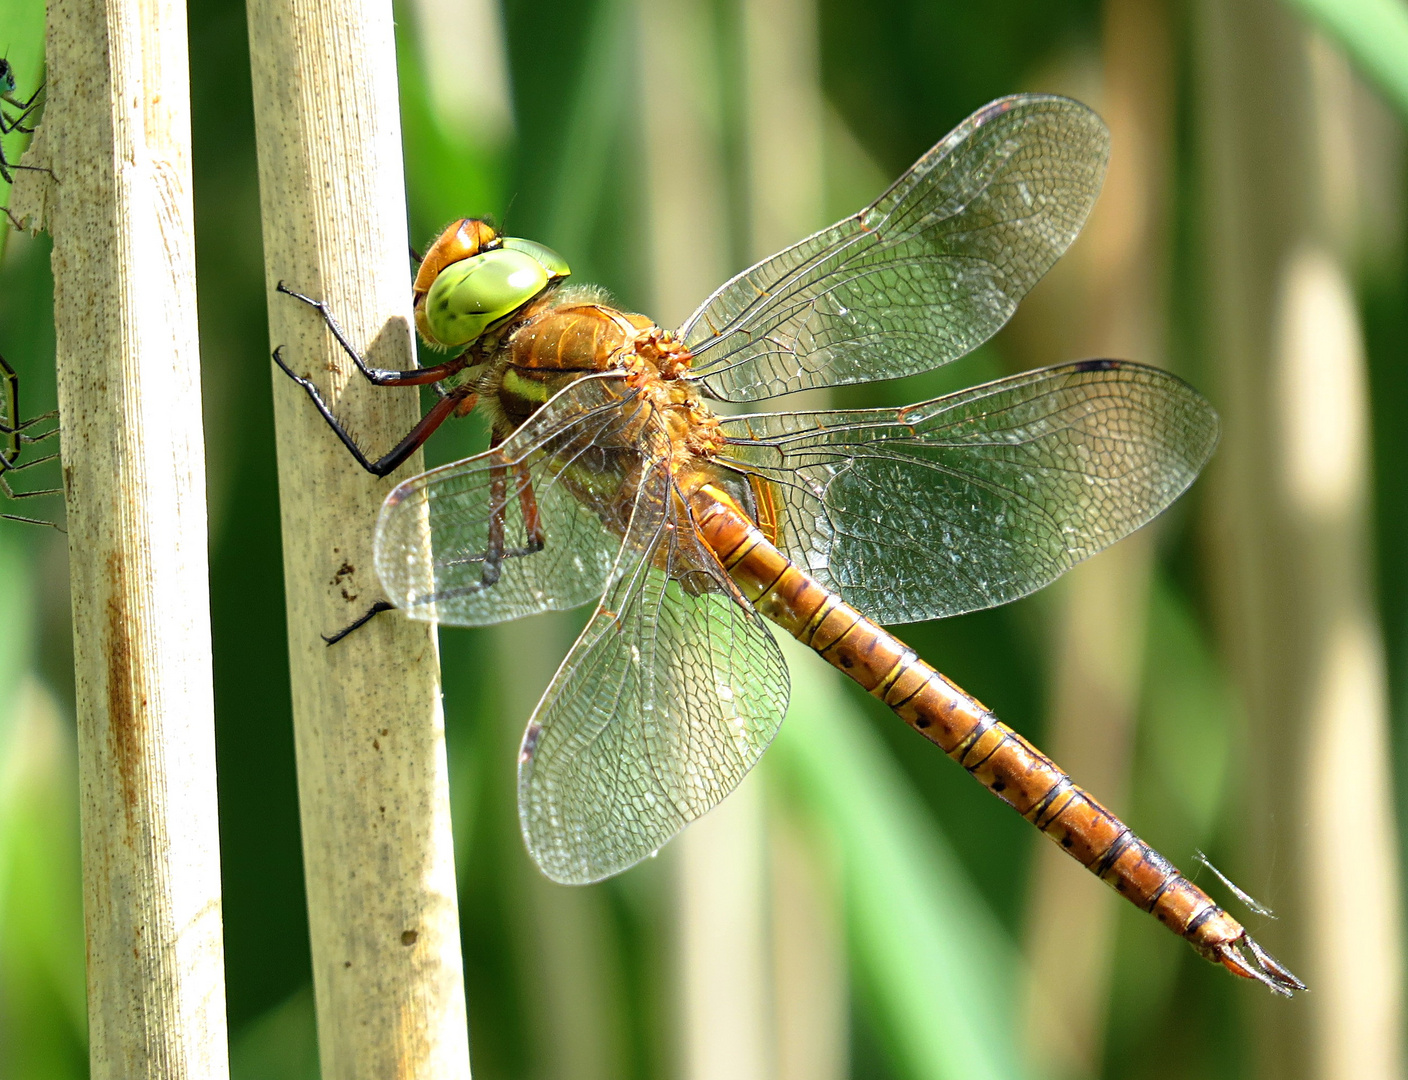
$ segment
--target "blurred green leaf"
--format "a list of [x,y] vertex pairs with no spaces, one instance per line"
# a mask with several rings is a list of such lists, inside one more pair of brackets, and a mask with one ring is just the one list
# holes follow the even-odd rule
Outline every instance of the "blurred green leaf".
[[305,986],[286,1000],[250,1022],[232,1043],[230,1055],[230,1080],[318,1080],[320,1075],[314,1003],[311,987]]
[[79,863],[77,767],[72,735],[61,720],[55,700],[28,670],[33,635],[28,561],[20,545],[19,526],[0,522],[0,626],[4,627],[4,648],[0,648],[0,1078],[32,1079],[87,1076],[84,989],[84,944]]
[[[894,1060],[914,1080],[993,1080],[1023,1076],[1014,1051],[1013,1005],[1018,956],[910,785],[847,696],[848,688],[833,673],[817,670],[818,659],[798,646],[787,649],[795,673],[792,706],[772,753],[803,800],[836,838],[840,854],[852,956]],[[938,753],[937,749],[916,738],[913,753]]]
[[1340,44],[1367,79],[1377,86],[1404,119],[1408,121],[1408,6],[1398,0],[1287,0],[1290,4]]

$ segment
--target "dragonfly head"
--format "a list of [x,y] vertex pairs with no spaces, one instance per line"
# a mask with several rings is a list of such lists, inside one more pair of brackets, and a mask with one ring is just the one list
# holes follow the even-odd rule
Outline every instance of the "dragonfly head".
[[5,58],[0,58],[0,98],[7,98],[14,93],[17,84],[11,66]]
[[473,219],[461,219],[447,228],[429,249],[417,274],[414,288],[417,327],[428,342],[448,347],[463,347],[475,341],[488,327],[534,299],[555,282],[571,273],[565,261],[548,247],[527,240],[501,236],[487,223]]

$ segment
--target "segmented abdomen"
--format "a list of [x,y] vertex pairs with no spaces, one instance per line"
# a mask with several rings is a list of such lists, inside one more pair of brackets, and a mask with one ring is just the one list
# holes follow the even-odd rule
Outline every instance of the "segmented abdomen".
[[1242,926],[1030,743],[972,697],[918,657],[911,649],[811,578],[782,554],[721,490],[706,485],[693,500],[698,529],[732,578],[756,608],[866,689],[1114,889],[1192,943],[1207,958],[1227,964],[1228,951],[1247,937]]

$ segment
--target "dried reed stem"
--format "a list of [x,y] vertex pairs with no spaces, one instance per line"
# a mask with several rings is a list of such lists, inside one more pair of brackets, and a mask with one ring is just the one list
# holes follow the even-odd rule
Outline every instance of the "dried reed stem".
[[195,296],[185,9],[170,0],[60,0],[50,6],[47,51],[50,105],[26,164],[51,166],[54,173],[21,172],[13,212],[52,234],[58,381],[69,542],[80,775],[91,1075],[96,1078],[226,1077],[227,1065],[209,615],[203,444]]
[[[327,1080],[355,1077],[469,1077],[468,1045],[436,641],[433,628],[388,614],[329,649],[318,636],[346,625],[380,596],[371,558],[372,523],[390,482],[374,480],[356,467],[296,386],[274,372],[293,707],[322,1075]],[[311,310],[273,291],[279,280],[328,302],[350,335],[382,367],[412,367],[407,243],[392,12],[388,1],[253,0],[249,16],[271,338],[297,370],[312,375],[356,435],[379,454],[409,429],[419,411],[416,391],[376,389],[362,381]],[[419,456],[400,475],[415,472]]]

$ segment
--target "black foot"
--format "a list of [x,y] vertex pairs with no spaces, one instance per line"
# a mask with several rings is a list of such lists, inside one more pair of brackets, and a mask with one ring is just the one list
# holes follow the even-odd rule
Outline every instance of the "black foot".
[[377,615],[386,611],[395,610],[395,605],[385,601],[378,601],[364,614],[347,626],[331,635],[321,635],[327,646],[333,646],[370,621]]

